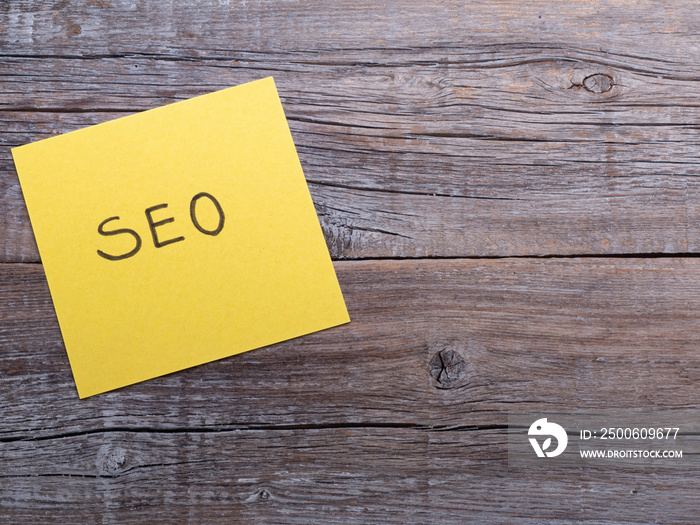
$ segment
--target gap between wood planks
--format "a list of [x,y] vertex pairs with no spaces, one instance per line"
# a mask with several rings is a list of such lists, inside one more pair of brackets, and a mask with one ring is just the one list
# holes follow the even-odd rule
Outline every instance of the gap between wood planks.
[[[345,263],[363,262],[400,261],[413,261],[418,262],[422,261],[445,260],[497,260],[520,259],[666,259],[689,258],[700,258],[700,253],[667,253],[660,252],[656,253],[583,254],[581,254],[504,255],[446,256],[410,257],[394,257],[390,256],[384,257],[344,258],[333,258],[333,261],[341,261]],[[41,265],[42,261],[0,261],[0,265]]]

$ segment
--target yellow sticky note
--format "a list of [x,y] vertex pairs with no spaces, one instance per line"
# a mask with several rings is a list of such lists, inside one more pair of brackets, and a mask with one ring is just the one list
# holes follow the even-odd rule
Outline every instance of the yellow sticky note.
[[12,149],[12,151],[80,398],[85,397],[348,322],[349,317],[272,77],[270,77]]

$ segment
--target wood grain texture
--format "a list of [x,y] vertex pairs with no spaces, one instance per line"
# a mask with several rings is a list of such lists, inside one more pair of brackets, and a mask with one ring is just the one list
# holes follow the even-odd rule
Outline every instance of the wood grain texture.
[[[595,409],[697,410],[700,391],[699,143],[700,17],[694,2],[469,0],[369,2],[230,0],[13,0],[0,5],[0,523],[59,523],[522,524],[533,525],[696,524],[700,505],[700,471],[696,460],[668,466],[536,470],[508,465],[506,455],[508,411]],[[40,262],[9,148],[270,75],[275,78],[332,257],[351,312],[351,324],[79,401],[41,266]]]
[[[58,2],[38,9],[33,2],[21,1],[6,5],[0,19],[7,29],[0,37],[0,116],[7,131],[0,136],[0,245],[7,261],[39,261],[7,148],[272,74],[276,80],[334,258],[679,253],[698,252],[698,111],[699,23],[689,3],[675,3],[672,9],[649,3],[573,3],[563,6],[546,3],[489,2],[393,3],[391,8],[360,4],[235,2],[161,3],[158,10],[137,2]],[[125,39],[123,32],[146,27],[137,39]]]
[[[700,292],[699,259],[537,259],[339,262],[335,264],[352,319],[350,324],[84,400],[77,397],[40,265],[0,265],[0,344],[4,373],[0,380],[3,414],[0,430],[0,510],[15,523],[28,522],[41,511],[63,522],[86,521],[99,510],[106,523],[132,523],[158,512],[166,521],[197,523],[227,518],[239,521],[306,523],[319,520],[332,523],[465,523],[513,523],[648,523],[657,518],[665,523],[694,523],[693,507],[700,503],[700,472],[694,462],[670,469],[598,468],[533,472],[506,464],[507,411],[635,408],[674,410],[696,409],[700,388]],[[464,359],[464,381],[456,388],[439,388],[430,372],[432,358],[450,348]],[[672,498],[676,505],[653,507],[639,503]],[[554,499],[558,507],[541,520],[542,507]],[[516,494],[529,494],[527,500],[512,500]]]
[[[232,52],[291,53],[300,50],[314,51],[321,55],[339,50],[354,49],[372,62],[371,51],[382,53],[434,47],[433,60],[444,59],[446,49],[464,55],[469,44],[478,46],[487,54],[491,44],[527,42],[535,45],[558,44],[584,45],[596,50],[611,47],[623,57],[642,58],[648,53],[669,47],[669,37],[677,36],[682,43],[694,42],[700,28],[694,3],[686,2],[619,1],[595,2],[576,0],[558,6],[542,0],[523,3],[513,0],[459,2],[454,0],[417,2],[399,0],[385,6],[362,0],[350,4],[321,0],[284,2],[217,0],[200,0],[185,3],[167,0],[154,5],[146,0],[59,0],[38,3],[31,0],[4,2],[1,10],[3,31],[0,44],[9,53],[24,56],[86,55],[95,56],[117,53],[156,53],[195,58],[225,56]],[[690,48],[670,49],[665,62],[686,62]],[[695,76],[692,65],[688,63],[682,71]]]

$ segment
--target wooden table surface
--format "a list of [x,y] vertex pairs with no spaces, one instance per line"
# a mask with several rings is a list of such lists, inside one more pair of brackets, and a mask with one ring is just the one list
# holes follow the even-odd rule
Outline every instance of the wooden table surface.
[[[523,468],[507,465],[507,412],[588,409],[698,410],[700,390],[700,11],[695,1],[414,1],[374,2],[226,0],[1,0],[0,5],[0,523],[90,523],[585,524],[699,523],[700,468],[690,460],[681,469],[588,467],[579,469]],[[11,147],[270,75],[275,78],[352,319],[350,324],[84,400],[78,398],[11,156]]]

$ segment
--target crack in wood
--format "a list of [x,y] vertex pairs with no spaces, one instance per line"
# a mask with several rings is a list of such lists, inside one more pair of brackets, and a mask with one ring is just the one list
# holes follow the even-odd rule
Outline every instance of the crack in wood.
[[[641,74],[652,75],[666,80],[697,81],[700,77],[690,74],[685,75],[673,74],[662,68],[647,68],[631,65],[629,59],[672,66],[687,65],[657,57],[608,52],[602,57],[599,50],[568,46],[543,46],[527,42],[516,44],[491,44],[493,55],[512,53],[546,53],[541,56],[528,57],[480,58],[483,54],[476,49],[474,59],[464,58],[471,46],[447,45],[374,48],[339,47],[334,49],[297,50],[289,51],[243,50],[227,50],[227,54],[202,56],[182,54],[151,53],[134,51],[118,53],[45,54],[1,53],[0,59],[47,60],[144,60],[171,62],[185,62],[210,63],[212,67],[237,67],[239,62],[246,62],[244,67],[255,69],[254,62],[264,60],[264,64],[357,68],[435,67],[440,64],[434,59],[412,60],[410,56],[434,52],[455,54],[448,62],[450,67],[465,66],[471,69],[499,69],[557,62],[576,64],[583,63]],[[337,54],[379,52],[394,56],[402,53],[410,57],[403,61],[341,60],[336,59],[316,60],[289,58],[301,55],[318,55],[324,51]],[[273,72],[280,68],[267,68]],[[221,62],[233,63],[221,66]]]
[[[638,259],[664,259],[687,258],[700,258],[700,252],[650,252],[646,253],[583,253],[562,254],[486,255],[480,255],[458,256],[446,255],[416,256],[417,257],[403,256],[361,257],[335,256],[333,261],[348,263],[377,262],[384,261],[409,261],[413,262],[443,260],[467,261],[474,260],[499,260],[522,259]],[[42,265],[41,261],[9,261],[0,261],[0,265],[6,265],[14,267],[36,267]]]
[[487,200],[510,201],[531,201],[534,199],[525,199],[505,197],[500,197],[473,195],[462,195],[434,192],[423,192],[404,190],[399,190],[391,188],[380,188],[356,186],[334,183],[307,178],[308,185],[316,185],[326,187],[344,189],[361,192],[367,192],[391,194],[412,195],[426,197],[441,197],[461,199],[476,199]]
[[[209,434],[247,431],[251,432],[260,431],[264,432],[271,431],[328,430],[359,429],[398,429],[402,428],[419,429],[427,429],[424,425],[409,423],[374,422],[347,423],[258,425],[234,425],[210,427],[180,427],[164,428],[142,427],[110,427],[69,432],[40,436],[25,435],[12,437],[0,437],[0,443],[25,442],[37,442],[99,434],[119,433],[154,434],[173,434],[192,433]],[[38,431],[27,429],[28,432]]]

